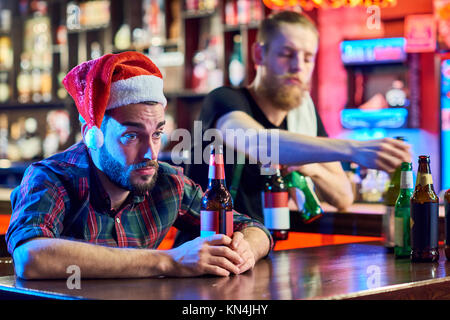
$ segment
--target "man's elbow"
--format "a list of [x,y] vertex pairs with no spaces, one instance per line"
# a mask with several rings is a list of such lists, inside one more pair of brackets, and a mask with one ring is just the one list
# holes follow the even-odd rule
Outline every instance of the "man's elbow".
[[353,204],[354,200],[354,198],[353,193],[348,193],[344,195],[343,195],[337,199],[336,198],[336,202],[334,206],[338,209],[338,211],[344,212],[345,211]]
[[39,252],[36,252],[36,250],[30,250],[26,244],[23,244],[15,249],[13,253],[13,257],[15,273],[20,278],[28,280],[40,278],[41,274],[39,266]]

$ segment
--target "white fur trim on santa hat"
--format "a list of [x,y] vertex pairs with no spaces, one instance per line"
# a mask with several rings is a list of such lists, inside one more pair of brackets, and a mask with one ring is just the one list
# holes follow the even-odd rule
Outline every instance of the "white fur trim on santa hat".
[[104,141],[104,136],[102,132],[97,126],[93,126],[92,128],[88,129],[84,137],[84,140],[87,147],[91,149],[96,150],[100,148],[103,145]]
[[161,103],[164,107],[168,104],[163,92],[163,81],[160,77],[152,75],[138,75],[140,76],[131,77],[127,79],[119,80],[111,84],[110,95],[108,103],[106,108],[107,110],[135,103],[150,102],[156,102]]

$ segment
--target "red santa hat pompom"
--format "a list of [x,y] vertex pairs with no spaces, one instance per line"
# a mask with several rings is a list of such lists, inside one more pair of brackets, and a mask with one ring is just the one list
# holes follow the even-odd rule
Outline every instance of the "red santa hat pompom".
[[151,102],[161,103],[164,107],[168,104],[163,92],[163,85],[162,74],[156,65],[146,56],[137,52],[124,52],[117,54],[108,54],[96,59],[85,62],[72,69],[63,80],[63,85],[72,97],[81,116],[87,122],[87,131],[84,137],[84,141],[89,148],[96,149],[103,145],[103,135],[100,129],[105,112],[107,110],[134,103]]

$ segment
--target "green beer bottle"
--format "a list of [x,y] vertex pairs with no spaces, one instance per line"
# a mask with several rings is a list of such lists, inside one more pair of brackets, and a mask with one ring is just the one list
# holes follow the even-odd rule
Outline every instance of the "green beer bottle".
[[401,166],[400,192],[395,204],[395,227],[394,238],[395,242],[394,253],[396,258],[409,258],[411,253],[410,234],[410,199],[413,193],[414,189],[412,169],[412,164],[408,162],[403,162]]
[[[323,215],[323,211],[320,205],[320,202],[315,193],[308,183],[305,176],[300,173],[296,171],[294,171],[283,178],[288,188],[296,188],[297,199],[296,200],[298,206],[301,211],[302,220],[306,223],[310,223],[315,220],[319,218]],[[299,193],[300,190],[303,194]],[[304,197],[304,199],[299,199]]]
[[[401,165],[390,175],[390,181],[389,186],[387,190],[384,195],[385,214],[383,215],[382,222],[382,234],[385,248],[389,251],[393,253],[395,244],[394,241],[395,210],[396,201],[399,195],[400,188]],[[405,141],[404,137],[399,136],[394,139]]]

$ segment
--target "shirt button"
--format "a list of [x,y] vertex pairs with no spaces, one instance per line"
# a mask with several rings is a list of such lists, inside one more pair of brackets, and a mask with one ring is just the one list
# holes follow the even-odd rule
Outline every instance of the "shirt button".
[[120,224],[120,220],[117,216],[116,221],[119,225]]

